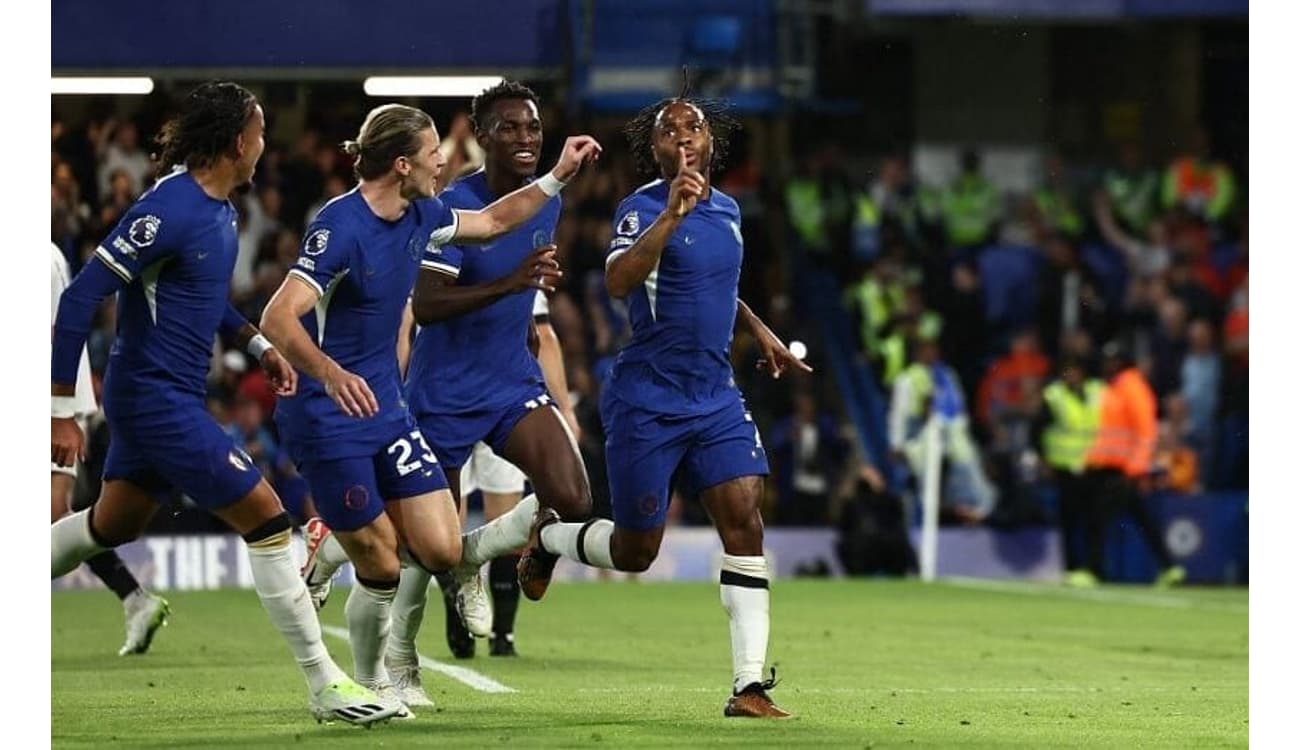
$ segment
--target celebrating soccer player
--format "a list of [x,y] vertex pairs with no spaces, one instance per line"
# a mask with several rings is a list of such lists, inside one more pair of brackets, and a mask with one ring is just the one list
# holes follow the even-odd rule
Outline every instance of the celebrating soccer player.
[[[429,575],[450,569],[462,560],[459,516],[438,458],[412,416],[402,391],[396,347],[403,310],[420,270],[447,242],[486,242],[515,229],[544,208],[583,164],[599,154],[599,145],[588,136],[569,138],[553,171],[479,210],[454,210],[433,196],[443,161],[434,124],[426,112],[394,103],[373,109],[346,150],[354,157],[359,186],[326,205],[309,226],[298,261],[262,314],[265,333],[304,374],[299,396],[281,400],[275,416],[292,454],[311,487],[319,512],[355,568],[357,581],[345,607],[357,681],[395,699],[412,692],[393,685],[383,659],[404,550],[407,563]],[[394,669],[419,672],[415,659]],[[420,690],[407,703],[428,704]]]
[[735,122],[716,104],[682,97],[645,108],[625,129],[641,171],[661,176],[624,200],[616,211],[614,236],[606,263],[606,285],[612,296],[627,299],[634,336],[619,355],[602,394],[601,413],[604,422],[613,519],[570,524],[542,511],[518,570],[524,594],[535,601],[545,593],[557,555],[609,570],[644,571],[652,564],[661,543],[673,480],[684,496],[697,496],[712,518],[722,541],[721,600],[729,616],[734,671],[732,695],[724,707],[725,716],[788,717],[766,694],[776,680],[762,680],[769,630],[769,573],[763,553],[763,526],[759,508],[768,465],[761,440],[734,381],[728,353],[737,316],[753,331],[763,355],[762,364],[774,378],[789,368],[810,371],[737,297],[743,250],[738,205],[710,183],[710,171],[721,159]]
[[227,301],[238,248],[236,211],[229,199],[233,191],[249,182],[263,149],[264,115],[253,94],[239,85],[225,82],[203,84],[186,96],[181,113],[161,133],[162,167],[176,167],[131,207],[62,296],[54,328],[52,364],[52,462],[69,467],[84,454],[84,438],[75,418],[78,362],[99,302],[117,292],[118,329],[104,384],[104,409],[112,432],[101,497],[93,507],[66,516],[51,527],[52,575],[56,579],[97,554],[139,537],[158,508],[157,494],[176,487],[233,528],[247,543],[254,586],[273,624],[284,635],[306,678],[315,717],[367,724],[391,717],[400,709],[349,679],[332,660],[322,642],[320,627],[290,553],[290,520],[275,492],[205,409],[206,380],[214,336],[219,332],[245,346],[266,370],[278,396],[293,395],[298,380],[294,369]]

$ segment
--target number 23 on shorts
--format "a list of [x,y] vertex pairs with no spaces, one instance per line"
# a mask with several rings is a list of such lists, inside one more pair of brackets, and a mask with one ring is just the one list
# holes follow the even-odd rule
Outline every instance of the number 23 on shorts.
[[[418,428],[410,432],[408,436],[399,438],[387,447],[386,454],[392,456],[396,455],[395,466],[399,476],[405,476],[424,467],[422,460],[430,465],[436,465],[438,460]],[[412,441],[416,443],[421,452],[420,456],[413,459],[414,451]]]

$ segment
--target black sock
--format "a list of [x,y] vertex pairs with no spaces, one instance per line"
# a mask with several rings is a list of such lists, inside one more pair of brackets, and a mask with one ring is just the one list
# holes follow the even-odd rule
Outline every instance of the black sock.
[[513,632],[520,599],[520,591],[516,570],[519,559],[519,555],[506,555],[492,560],[489,567],[489,579],[493,608],[493,634],[498,637]]
[[139,584],[133,575],[125,565],[115,551],[109,550],[88,559],[85,563],[99,579],[122,600],[140,588]]

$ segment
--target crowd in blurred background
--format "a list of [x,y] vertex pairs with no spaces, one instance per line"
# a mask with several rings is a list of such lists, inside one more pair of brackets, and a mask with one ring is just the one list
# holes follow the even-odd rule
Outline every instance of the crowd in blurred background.
[[[986,173],[977,148],[962,154],[960,175],[948,185],[919,182],[907,153],[847,154],[832,145],[796,149],[790,170],[768,165],[742,131],[727,165],[713,181],[741,204],[746,255],[740,295],[786,339],[807,342],[815,374],[772,382],[755,371],[752,344],[740,331],[732,352],[738,380],[765,440],[772,466],[765,517],[769,524],[850,526],[865,518],[904,516],[921,470],[918,427],[934,411],[951,419],[944,445],[945,521],[1010,525],[1053,521],[1060,473],[1069,471],[1049,444],[1056,417],[1043,394],[1068,364],[1096,378],[1102,346],[1115,341],[1129,352],[1158,399],[1158,439],[1148,488],[1184,494],[1247,485],[1248,247],[1244,184],[1201,137],[1183,152],[1148,160],[1135,144],[1121,144],[1107,161],[1047,156],[1037,188],[1021,195],[999,191]],[[605,293],[602,273],[616,205],[646,179],[635,174],[616,120],[575,120],[544,106],[549,154],[573,132],[592,132],[607,146],[600,165],[567,188],[556,238],[565,279],[551,301],[551,321],[560,339],[598,508],[606,494],[598,397],[601,380],[629,332],[624,304]],[[355,184],[348,159],[336,146],[359,125],[367,102],[356,100],[352,111],[315,112],[290,140],[278,140],[273,127],[252,188],[237,198],[241,224],[232,292],[236,305],[254,322],[296,257],[303,228],[322,204]],[[52,123],[52,239],[76,270],[155,176],[149,153],[156,123],[93,110]],[[307,489],[278,445],[271,416],[275,399],[259,369],[243,353],[216,346],[208,406],[278,487],[291,508],[301,508]],[[870,371],[879,393],[889,452],[873,459],[845,411],[843,393],[824,357],[827,331],[807,315],[795,281],[802,272],[833,277],[856,360]],[[463,112],[442,132],[450,178],[476,168],[482,157]],[[113,339],[114,311],[106,302],[89,343],[92,370],[102,377]],[[682,523],[704,519],[692,503],[673,503]]]

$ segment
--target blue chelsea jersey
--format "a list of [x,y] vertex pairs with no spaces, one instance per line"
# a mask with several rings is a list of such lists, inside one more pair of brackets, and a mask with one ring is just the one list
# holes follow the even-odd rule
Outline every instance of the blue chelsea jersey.
[[[633,337],[618,356],[606,386],[611,395],[633,405],[660,413],[687,414],[706,412],[724,406],[737,395],[729,355],[735,321],[743,250],[738,204],[714,186],[707,200],[700,200],[667,241],[659,262],[642,284],[631,292],[627,300]],[[623,201],[617,211],[607,265],[633,245],[666,207],[669,185],[661,179],[645,185]]]
[[99,260],[128,283],[117,296],[117,333],[110,357],[104,390],[105,409],[116,416],[165,412],[184,402],[202,404],[215,336],[227,306],[231,276],[238,251],[237,212],[229,201],[208,196],[187,170],[179,169],[157,181],[127,212],[95,252]]
[[437,198],[413,201],[400,219],[390,222],[374,214],[357,188],[326,204],[308,228],[297,262],[289,273],[316,289],[321,299],[301,321],[318,346],[344,369],[364,378],[379,404],[379,412],[371,418],[348,417],[326,393],[320,382],[301,372],[297,396],[280,400],[275,417],[298,456],[309,454],[318,459],[368,455],[381,448],[410,417],[402,392],[396,354],[396,342],[404,307],[410,295],[425,247],[447,243],[456,234],[456,215]]
[[[418,419],[422,414],[452,414],[503,407],[523,386],[545,387],[540,366],[528,348],[527,339],[536,293],[531,289],[502,297],[491,304],[456,317],[421,328],[413,346],[406,387],[411,409]],[[462,285],[482,285],[511,274],[534,249],[552,243],[561,208],[559,196],[550,199],[537,214],[520,227],[484,245],[429,245],[422,267],[454,277]],[[453,183],[440,197],[449,208],[480,210],[497,199],[489,188],[485,171],[479,170]]]

